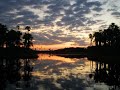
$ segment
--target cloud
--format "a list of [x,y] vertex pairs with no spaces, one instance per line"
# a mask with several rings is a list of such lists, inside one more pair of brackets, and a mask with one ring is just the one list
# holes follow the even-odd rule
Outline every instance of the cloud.
[[[43,44],[59,44],[69,42],[74,42],[79,44],[86,45],[86,42],[84,38],[86,36],[84,36],[85,32],[87,34],[92,30],[91,26],[96,25],[103,25],[103,23],[101,23],[106,21],[104,20],[100,20],[102,19],[97,17],[102,17],[104,16],[104,12],[105,10],[113,16],[115,17],[119,17],[120,14],[119,11],[112,11],[114,10],[118,10],[116,6],[115,8],[116,5],[109,7],[107,7],[105,6],[109,4],[109,1],[103,2],[100,0],[0,0],[0,14],[1,12],[0,18],[0,22],[4,23],[5,24],[9,26],[7,27],[16,27],[17,24],[22,25],[24,26],[29,25],[34,29],[40,29],[44,30],[44,32],[38,31],[40,32],[34,32],[32,33],[34,37],[35,41],[34,43]],[[79,38],[77,37],[80,33],[82,37],[83,35],[83,38]],[[81,28],[83,29],[84,33],[80,32]],[[47,28],[47,27],[52,27],[49,31]],[[69,35],[64,32],[68,32],[70,33]],[[73,31],[76,31],[76,33],[73,33]],[[43,26],[46,28],[41,28]],[[60,28],[58,27],[62,27],[62,29]],[[85,28],[82,27],[86,27],[87,28]],[[103,27],[105,26],[100,26]]]
[[47,45],[62,44],[68,42],[72,42],[76,44],[76,45],[80,45],[83,46],[88,44],[84,41],[84,38],[78,39],[80,38],[73,36],[75,35],[70,35],[62,34],[65,32],[61,30],[57,30],[55,31],[50,30],[46,32],[37,33],[36,35],[36,33],[32,33],[35,40],[34,43],[43,45]]
[[[81,1],[83,0],[76,0],[74,4],[72,5],[71,5],[70,1],[66,0],[50,0],[52,1],[44,0],[25,0],[27,1],[23,0],[8,0],[10,1],[6,0],[1,0],[0,3],[0,13],[2,14],[0,19],[2,19],[4,15],[5,19],[7,17],[11,19],[17,16],[23,15],[23,17],[21,17],[23,21],[27,19],[29,19],[31,18],[31,23],[32,22],[32,18],[34,22],[36,17],[36,21],[38,19],[39,15],[35,15],[34,12],[33,12],[29,10],[24,10],[25,6],[30,6],[35,9],[41,9],[42,7],[42,5],[48,5],[47,9],[48,7],[49,11],[44,12],[49,14],[49,16],[45,16],[45,20],[44,18],[43,23],[45,22],[46,24],[46,22],[50,23],[56,19],[57,17],[57,16],[61,15],[61,11],[63,11],[65,14],[65,18],[64,16],[62,20],[65,22],[69,22],[69,21],[71,18],[75,20],[77,20],[74,18],[78,18],[79,14],[83,16],[85,14],[90,12],[90,7],[94,6],[94,5],[99,7],[101,5],[100,3],[96,1],[97,2],[87,2],[87,0]],[[17,10],[16,14],[13,15],[13,17],[12,16],[9,12],[13,11],[16,10]],[[67,19],[67,16],[71,16],[69,15],[73,15],[74,16]],[[28,20],[25,22],[29,24],[30,24],[30,21]],[[100,10],[100,8],[96,8],[93,10]],[[83,5],[83,7],[80,6]],[[68,9],[65,8],[68,7]],[[74,10],[73,8],[74,6]],[[11,21],[13,20],[9,20]],[[5,23],[7,23],[6,21]]]
[[119,18],[120,16],[120,12],[112,12],[112,15],[116,17],[117,18]]
[[[62,16],[61,22],[56,22],[58,26],[59,25],[68,25],[74,27],[79,26],[78,24],[84,25],[83,24],[82,22],[84,22],[86,17],[83,15],[88,14],[89,14],[91,10],[90,11],[90,7],[94,6],[98,6],[92,10],[99,11],[103,9],[99,8],[101,6],[100,2],[97,1],[93,2],[87,2],[87,0],[78,0],[74,1],[74,3],[70,0],[71,1],[65,0],[50,0],[52,1],[46,0],[25,0],[27,1],[21,0],[5,0],[1,0],[0,3],[0,13],[2,13],[1,17],[0,15],[0,20],[2,20],[2,22],[7,24],[7,25],[11,23],[12,26],[12,23],[14,27],[15,23],[22,23],[22,25],[32,25],[34,27],[32,24],[34,21],[36,25],[37,24],[42,23],[46,25],[53,23],[59,16]],[[40,20],[39,15],[36,15],[34,11],[30,11],[29,9],[25,9],[26,6],[28,6],[37,10],[42,9],[43,4],[44,5],[47,5],[48,11],[47,9],[44,13],[48,14],[49,15],[45,16],[43,20]],[[13,14],[9,13],[14,11],[18,11]],[[61,14],[62,11],[65,14]],[[14,17],[19,17],[18,19]],[[10,18],[6,20],[4,20],[7,18]],[[2,18],[6,18],[4,19]]]

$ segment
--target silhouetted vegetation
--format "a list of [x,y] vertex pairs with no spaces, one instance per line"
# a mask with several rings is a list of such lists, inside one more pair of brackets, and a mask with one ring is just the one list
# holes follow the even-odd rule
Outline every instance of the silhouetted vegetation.
[[25,33],[23,37],[24,42],[23,43],[24,47],[27,48],[28,48],[33,45],[32,40],[33,38],[31,34],[27,33]]
[[87,48],[87,52],[90,54],[97,55],[119,55],[120,51],[120,27],[118,27],[115,23],[111,23],[108,28],[103,30],[99,30],[98,32],[94,32],[93,34],[89,34],[89,37],[92,43],[93,41],[95,42],[95,46],[90,46]]
[[103,30],[99,30],[99,31],[94,33],[93,35],[91,33],[90,36],[90,40],[93,36],[94,38],[95,44],[97,46],[107,46],[116,47],[116,48],[120,47],[120,29],[115,23],[111,23],[108,28]]
[[87,52],[86,48],[76,48],[78,47],[74,48],[76,47],[72,47],[70,48],[66,48],[55,50],[48,51],[50,50],[46,51],[36,51],[39,53],[54,54],[60,56],[72,58],[77,58],[78,56],[78,58],[82,57],[86,57],[87,55],[87,53],[86,50]]
[[74,48],[70,47],[72,48],[66,48],[62,49],[54,50],[54,52],[59,54],[60,53],[62,52],[62,54],[78,54],[83,52],[84,53],[85,52],[85,48]]
[[23,34],[20,30],[20,26],[18,25],[16,26],[16,30],[12,29],[8,29],[7,26],[0,23],[0,52],[1,52],[0,56],[4,57],[5,56],[16,56],[23,57],[21,58],[28,56],[26,57],[31,56],[29,57],[34,56],[36,57],[35,53],[36,52],[29,48],[34,44],[32,43],[33,37],[29,32],[31,28],[29,27],[31,26],[27,26],[24,28],[28,31],[24,33]]
[[99,31],[89,35],[90,41],[93,37],[95,44],[95,46],[89,46],[87,49],[88,55],[89,53],[88,59],[90,60],[97,61],[96,64],[96,68],[94,74],[94,79],[96,83],[101,83],[103,82],[110,86],[113,86],[109,89],[113,90],[117,90],[120,89],[120,71],[119,73],[120,69],[119,61],[120,59],[120,27],[118,27],[115,23],[111,23],[108,28],[103,30],[99,30]]
[[19,82],[23,82],[22,83],[24,82],[25,87],[30,87],[30,83],[29,82],[31,78],[31,72],[33,68],[31,65],[31,63],[29,59],[24,59],[24,60],[17,58],[0,58],[0,90],[6,90],[4,89],[8,86],[6,85],[13,84],[14,84],[16,88],[20,88],[21,86]]
[[120,76],[120,71],[119,73],[120,69],[120,65],[119,64],[115,64],[109,63],[110,64],[100,62],[96,62],[96,68],[94,74],[94,79],[96,83],[103,83],[103,82],[112,87],[109,88],[112,90],[116,90],[120,89],[120,78],[119,80]]
[[28,47],[32,46],[32,41],[33,37],[32,36],[29,32],[30,30],[30,26],[26,26],[25,29],[29,31],[27,32],[26,33],[22,35],[22,32],[19,31],[20,27],[21,26],[17,26],[17,30],[12,30],[14,29],[9,30],[6,25],[4,25],[0,23],[0,47],[4,47],[2,48],[7,47],[21,47],[30,48]]
[[8,29],[7,26],[0,23],[0,90],[5,90],[6,86],[10,84],[14,84],[16,88],[20,88],[21,87],[20,82],[24,83],[25,86],[23,87],[30,87],[30,85],[29,81],[31,78],[31,72],[33,68],[32,67],[30,63],[30,58],[36,58],[38,57],[36,52],[30,48],[33,44],[32,42],[33,38],[31,34],[29,33],[30,29],[30,26],[26,26],[25,29],[28,31],[23,34],[20,30],[20,26],[18,25],[16,26],[16,30],[12,29]]

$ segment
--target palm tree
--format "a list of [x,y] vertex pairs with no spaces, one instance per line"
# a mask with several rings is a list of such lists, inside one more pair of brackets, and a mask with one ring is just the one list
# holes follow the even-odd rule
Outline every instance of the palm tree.
[[26,30],[28,30],[28,34],[31,29],[31,27],[30,26],[26,26],[25,29]]
[[26,32],[23,36],[24,42],[23,43],[25,48],[28,48],[33,45],[32,40],[33,38],[31,34],[27,33]]
[[20,26],[18,25],[16,26],[17,30],[20,30]]
[[20,45],[22,45],[21,41],[22,39],[21,40],[22,32],[20,32],[20,26],[18,24],[16,27],[18,31],[17,32],[17,36],[16,45],[20,47]]
[[[119,47],[120,49],[120,29],[115,23],[111,23],[108,28],[103,30],[104,31],[100,30],[99,31],[94,33],[93,36],[95,39],[95,45],[98,46],[104,46],[117,47],[118,48]],[[92,35],[90,34],[89,33],[89,38],[93,39],[92,38]]]
[[115,45],[119,42],[118,38],[120,37],[120,30],[118,26],[116,25],[114,24],[116,23],[111,23],[106,31],[107,35],[108,45],[111,46],[117,46]]
[[21,43],[21,39],[22,33],[20,31],[16,31],[16,38],[15,42],[16,46],[20,47]]
[[93,35],[93,36],[95,39],[95,45],[97,46],[101,46],[102,40],[102,34],[99,30],[99,32],[95,32]]
[[30,26],[26,26],[25,29],[28,30],[28,33],[25,33],[23,36],[24,42],[23,43],[25,48],[28,48],[33,45],[32,40],[33,38],[31,34],[29,34],[29,32],[31,28]]
[[90,46],[92,46],[93,35],[91,34],[89,34],[90,42]]
[[102,40],[103,46],[107,46],[107,30],[105,28],[104,31],[102,33]]

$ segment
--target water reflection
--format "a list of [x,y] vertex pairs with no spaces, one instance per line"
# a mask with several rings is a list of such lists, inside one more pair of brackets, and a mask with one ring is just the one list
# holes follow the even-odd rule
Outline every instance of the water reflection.
[[[43,76],[49,74],[49,76],[52,75],[56,74],[59,75],[63,75],[63,76],[71,74],[79,74],[83,73],[81,74],[89,73],[90,71],[90,69],[94,68],[95,65],[93,65],[93,68],[91,62],[86,59],[88,58],[81,58],[79,59],[75,58],[69,59],[71,58],[67,58],[56,56],[52,56],[44,54],[45,55],[41,54],[43,55],[40,55],[39,61],[36,61],[36,63],[34,67],[34,69],[35,73],[33,74],[37,74],[40,70],[40,77],[41,75]],[[90,65],[91,63],[91,67]]]
[[[19,88],[19,89],[23,87],[24,86],[25,87],[29,87],[30,85],[29,81],[31,78],[31,74],[30,72],[32,71],[32,67],[31,67],[29,59],[26,59],[22,60],[24,59],[12,58],[0,58],[0,90],[6,90],[4,89],[9,90],[15,90]],[[24,83],[24,85],[22,86],[21,87],[22,83]]]
[[118,64],[108,64],[99,62],[99,64],[97,61],[96,66],[94,77],[95,82],[97,83],[100,82],[98,83],[103,82],[107,84],[107,85],[111,86],[110,89],[112,90],[116,90],[120,89],[120,65]]
[[25,90],[116,90],[118,89],[119,90],[120,80],[120,66],[117,64],[109,64],[101,62],[96,62],[88,60],[88,58],[66,58],[53,55],[41,54],[40,54],[38,59],[32,60],[34,59],[28,59],[8,58],[0,58],[0,90],[14,90],[18,89]]
[[[118,73],[119,69],[117,70],[115,69],[120,67],[117,66],[115,64],[111,66],[111,64],[101,63],[91,61],[86,58],[71,58],[73,59],[56,56],[50,55],[41,54],[43,55],[40,55],[38,60],[35,63],[34,70],[35,71],[31,74],[38,79],[37,84],[38,82],[40,86],[39,89],[46,90],[116,90],[116,83],[119,84],[119,79],[117,79],[119,75],[120,74],[115,75],[115,73]],[[118,80],[117,82],[115,79],[115,78]],[[109,67],[110,72],[108,70]],[[108,74],[109,72],[109,75],[106,74]],[[111,81],[114,80],[113,82]],[[114,73],[113,71],[114,69]],[[113,67],[115,68],[112,68]],[[114,75],[111,75],[112,74]],[[116,68],[115,67],[116,66]]]
[[61,90],[65,89],[70,90],[82,90],[87,89],[89,90],[94,82],[93,78],[89,78],[89,72],[90,74],[93,70],[94,72],[95,66],[95,62],[92,62],[90,61],[86,58],[71,58],[73,59],[56,56],[43,54],[42,54],[43,55],[39,55],[39,60],[36,61],[35,63],[36,63],[34,67],[34,72],[31,74],[39,79],[38,84],[39,82],[41,86],[42,84],[42,89],[45,90],[49,89],[52,90],[60,89]]

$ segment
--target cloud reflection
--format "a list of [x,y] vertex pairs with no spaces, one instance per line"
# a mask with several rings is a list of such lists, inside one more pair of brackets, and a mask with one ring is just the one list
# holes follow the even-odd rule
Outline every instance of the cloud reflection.
[[[82,90],[83,90],[83,87],[87,87],[86,86],[89,81],[88,81],[84,83],[82,82],[86,81],[86,77],[88,77],[87,75],[91,72],[90,67],[91,67],[90,65],[90,61],[87,60],[87,58],[82,58],[78,59],[74,58],[74,59],[67,58],[51,55],[44,54],[40,54],[39,57],[39,59],[34,63],[36,63],[34,67],[34,72],[31,74],[36,77],[37,77],[44,82],[44,80],[51,83],[56,87],[60,89],[67,88],[65,89],[72,88],[76,88],[76,89],[78,88]],[[80,84],[83,86],[78,86],[78,87],[74,85],[76,85],[80,85]],[[67,84],[70,85],[68,88]],[[72,84],[74,83],[74,84],[73,86]]]

